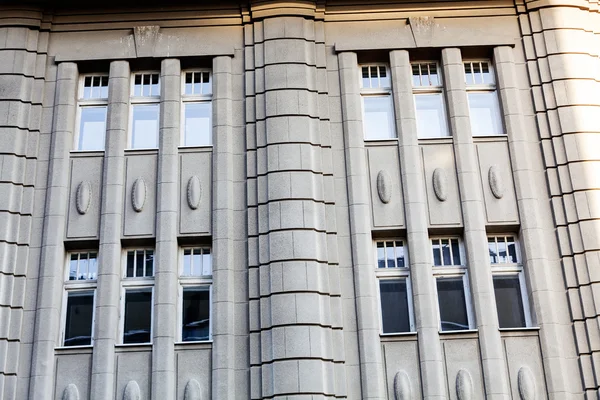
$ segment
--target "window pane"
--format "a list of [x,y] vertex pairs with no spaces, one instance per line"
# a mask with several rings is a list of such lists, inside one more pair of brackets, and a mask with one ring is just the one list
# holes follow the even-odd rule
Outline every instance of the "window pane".
[[143,84],[142,91],[142,95],[148,97],[146,96],[150,96],[151,92],[149,91],[151,90],[150,83],[150,79],[151,79],[150,75],[145,74],[145,75],[142,76]]
[[370,88],[369,71],[369,67],[363,67],[362,70],[362,87],[365,88]]
[[78,150],[104,150],[104,146],[106,129],[106,107],[82,107],[80,115]]
[[160,94],[160,90],[159,75],[157,74],[152,74],[152,78],[151,95],[154,96],[159,96]]
[[93,300],[94,296],[93,292],[74,292],[68,294],[66,316],[64,346],[69,346],[90,345],[92,332],[93,308]]
[[198,276],[202,274],[202,258],[201,249],[194,249],[193,251],[192,270],[192,274],[196,276]]
[[439,94],[423,94],[415,95],[416,113],[419,138],[442,137],[449,136],[442,94],[438,93]]
[[396,266],[401,268],[405,267],[404,250],[404,246],[403,248],[402,242],[396,242]]
[[436,239],[435,239],[433,240],[432,241],[432,245],[434,264],[436,266],[441,266],[442,264],[441,254],[440,245],[440,241]]
[[186,249],[185,251],[184,249],[183,263],[183,267],[182,276],[190,276],[191,274],[191,251],[190,249]]
[[464,330],[469,329],[463,281],[462,277],[456,278],[437,278],[437,285],[441,327],[441,331]]
[[497,251],[496,242],[494,237],[489,237],[488,240],[488,247],[490,259],[490,264],[495,264],[499,262],[498,259]]
[[210,73],[206,72],[202,72],[202,94],[211,94],[212,92],[212,86],[210,78]]
[[129,277],[134,277],[134,262],[135,252],[131,251],[128,251],[127,256],[127,263],[126,276]]
[[508,242],[508,246],[507,244],[508,250],[508,255],[509,257],[508,262],[511,263],[516,263],[518,262],[516,254],[515,242],[513,237],[509,237],[507,238]]
[[504,133],[503,131],[498,102],[497,95],[495,91],[491,92],[481,93],[468,93],[471,127],[473,136],[500,135]]
[[197,341],[209,339],[210,317],[210,302],[209,287],[203,288],[187,288],[183,290],[182,328],[182,341]]
[[387,267],[389,268],[393,268],[397,265],[395,265],[394,242],[385,242],[386,250],[385,248],[386,253]]
[[497,238],[497,242],[498,254],[497,252],[498,259],[498,263],[506,263],[507,261],[507,256],[506,258],[507,252],[505,238],[503,237],[499,237]]
[[393,115],[391,101],[392,101],[391,96],[387,95],[385,96],[363,96],[364,112],[364,133],[365,139],[383,139],[394,138],[396,137],[393,120]]
[[150,342],[151,323],[151,313],[152,293],[149,289],[145,290],[126,291],[125,298],[125,307],[124,330],[123,343],[146,343]]
[[189,103],[185,104],[185,129],[184,146],[199,146],[210,145],[212,142],[212,108],[210,102],[203,102],[201,103]]
[[462,265],[460,257],[460,250],[459,246],[458,239],[451,239],[452,251],[453,261],[453,265]]
[[207,276],[212,275],[212,261],[210,249],[204,249],[203,252],[203,260],[202,264],[203,266],[203,270],[202,275]]
[[383,333],[410,332],[409,312],[406,279],[400,280],[380,280],[381,314],[382,312],[382,327]]
[[146,148],[158,148],[158,127],[159,105],[155,104],[156,105],[135,105],[133,108],[133,120],[132,143],[131,148],[135,149]]
[[193,73],[189,72],[185,74],[185,94],[188,95],[193,94],[193,86],[192,88],[193,80]]
[[155,274],[153,274],[154,259],[153,250],[147,250],[145,253],[145,276],[147,277],[151,277]]
[[96,253],[90,253],[88,263],[88,275],[87,279],[94,280],[97,278],[97,257]]
[[443,264],[447,266],[452,264],[450,251],[449,240],[447,239],[443,239],[441,240],[442,248]]
[[378,268],[385,268],[386,266],[385,259],[385,255],[384,242],[377,242],[377,252]]
[[495,293],[499,324],[500,328],[512,328],[525,327],[526,323],[520,286],[519,280],[518,276],[494,276],[493,278]]
[[69,280],[76,280],[77,278],[78,257],[78,254],[72,254],[71,257],[69,267]]
[[102,76],[101,79],[101,97],[104,98],[108,98],[108,84],[109,80],[108,76]]
[[88,271],[88,254],[86,253],[81,253],[79,259],[78,271],[78,275],[77,279],[80,280],[85,280],[87,279]]
[[142,251],[137,251],[136,254],[136,267],[135,276],[138,277],[143,277],[144,275],[144,265],[145,261],[144,256],[144,252]]

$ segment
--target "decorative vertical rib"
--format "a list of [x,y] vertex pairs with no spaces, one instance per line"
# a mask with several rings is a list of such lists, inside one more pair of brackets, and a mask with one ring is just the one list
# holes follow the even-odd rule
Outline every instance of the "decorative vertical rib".
[[541,211],[547,206],[540,203],[540,192],[546,196],[545,183],[542,173],[536,173],[537,168],[533,164],[536,159],[530,156],[539,145],[538,138],[534,131],[526,129],[520,92],[517,83],[515,62],[512,47],[496,47],[494,51],[495,66],[498,73],[498,90],[503,103],[505,125],[507,130],[517,199],[520,214],[521,226],[520,238],[523,245],[521,251],[530,288],[532,308],[539,311],[536,316],[540,332],[540,342],[545,370],[549,393],[553,393],[559,397],[574,390],[574,385],[572,372],[577,370],[575,359],[576,353],[570,322],[568,305],[564,295],[565,289],[563,280],[557,274],[548,274],[548,270],[560,269],[558,261],[549,260],[547,243],[553,243],[554,237],[548,233],[553,231],[544,227]]
[[68,170],[69,152],[73,137],[73,130],[75,123],[75,102],[78,72],[76,63],[61,63],[58,67],[57,87],[55,96],[54,117],[51,145],[51,156],[49,169],[41,255],[34,337],[34,344],[32,358],[32,370],[29,397],[42,400],[52,398],[54,376],[54,349],[60,328],[60,309],[62,293],[59,289],[62,285],[64,273],[64,246],[63,242],[65,235],[69,168]]
[[408,250],[410,255],[411,277],[415,313],[418,317],[415,322],[418,335],[419,355],[423,385],[423,395],[424,399],[446,398],[446,387],[441,345],[439,338],[439,327],[433,282],[431,254],[427,223],[427,202],[421,167],[414,102],[412,91],[411,67],[408,52],[403,50],[390,52],[390,62],[397,130],[398,131],[401,172],[404,194]]
[[213,212],[213,288],[212,297],[213,311],[212,316],[213,320],[212,381],[212,398],[222,400],[236,398],[236,387],[234,377],[236,354],[235,356],[234,327],[236,321],[234,305],[235,292],[233,268],[235,267],[233,239],[235,235],[234,228],[233,154],[232,75],[232,58],[227,56],[213,58],[213,192],[212,208]]
[[177,230],[179,194],[178,147],[180,136],[179,122],[181,94],[181,72],[180,61],[176,59],[164,59],[161,64],[161,95],[158,170],[157,179],[156,252],[152,366],[152,398],[157,399],[175,398],[175,353],[174,348],[177,320],[177,293],[178,253]]
[[358,83],[358,65],[356,53],[345,52],[338,54],[344,136],[344,150],[346,161],[346,169],[348,193],[352,255],[357,319],[362,391],[361,399],[381,399],[385,397],[382,354],[380,342],[378,321],[375,317],[378,313],[375,276],[373,272],[373,262],[371,230],[371,213],[368,196],[369,190],[362,125],[362,121]]
[[121,276],[121,246],[122,216],[124,204],[124,171],[125,165],[124,150],[126,143],[129,113],[129,95],[130,69],[127,61],[114,61],[110,63],[109,80],[109,93],[107,113],[107,128],[103,180],[103,194],[101,205],[99,244],[99,260],[96,296],[94,344],[92,363],[91,391],[94,400],[109,400],[114,398],[115,364],[115,347],[119,314],[119,291]]
[[498,324],[492,278],[490,270],[486,231],[483,196],[481,191],[476,154],[471,131],[463,65],[460,50],[455,48],[447,48],[442,51],[443,70],[446,83],[450,123],[453,139],[464,224],[464,238],[472,297],[479,338],[486,395],[488,399],[507,399],[509,395],[508,376]]

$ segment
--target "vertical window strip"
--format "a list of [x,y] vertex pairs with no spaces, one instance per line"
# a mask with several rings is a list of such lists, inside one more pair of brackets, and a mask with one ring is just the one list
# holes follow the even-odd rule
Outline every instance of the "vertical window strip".
[[69,275],[68,280],[95,280],[97,275],[97,252],[84,252],[82,253],[72,253],[70,258],[69,269]]
[[437,238],[432,240],[432,247],[434,263],[435,266],[462,266],[462,262],[458,238]]
[[158,73],[140,73],[134,75],[134,97],[154,97],[160,95],[160,78]]
[[185,82],[184,95],[208,95],[212,94],[211,77],[211,73],[208,71],[193,71],[189,72],[185,72]]
[[362,67],[362,87],[365,89],[376,89],[380,88],[382,89],[389,90],[390,86],[390,80],[389,75],[387,72],[387,67],[384,65],[368,65]]
[[493,74],[491,73],[490,66],[489,62],[485,61],[471,61],[467,62],[464,62],[465,74],[466,85],[495,85],[495,80]]
[[436,63],[412,63],[413,87],[441,87],[441,82],[439,74],[439,69]]
[[404,249],[402,241],[387,241],[380,241],[376,242],[377,250],[377,264],[379,268],[406,268]]
[[212,257],[210,248],[184,248],[183,263],[183,267],[181,272],[181,276],[212,276]]
[[154,276],[154,257],[153,250],[130,250],[127,252],[126,263],[126,277],[131,278],[150,277]]
[[84,100],[97,99],[99,100],[108,98],[108,75],[88,75],[84,77],[83,86],[83,90],[81,94],[80,93],[80,98]]

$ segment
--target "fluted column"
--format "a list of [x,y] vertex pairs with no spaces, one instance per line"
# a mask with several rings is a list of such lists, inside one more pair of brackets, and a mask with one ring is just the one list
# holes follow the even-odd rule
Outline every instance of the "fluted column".
[[119,292],[121,277],[121,242],[125,161],[124,150],[126,144],[129,114],[129,102],[130,72],[129,63],[125,61],[113,61],[110,65],[106,139],[100,224],[99,264],[97,280],[94,343],[90,392],[93,400],[108,400],[114,397],[115,366],[115,345],[118,341],[119,301]]
[[343,52],[338,55],[344,136],[344,150],[346,164],[352,257],[356,302],[357,328],[361,375],[362,399],[385,399],[385,394],[382,353],[379,336],[378,306],[376,290],[377,285],[373,265],[373,248],[371,232],[371,217],[368,175],[365,153],[360,100],[360,92],[358,84],[358,65],[356,52]]
[[178,147],[180,140],[180,131],[181,73],[180,61],[176,59],[166,59],[162,61],[160,74],[161,88],[159,147],[157,185],[156,246],[153,333],[152,372],[152,399],[167,399],[175,397],[175,354],[174,347],[177,323],[177,295],[178,253],[177,232],[178,226],[179,174]]
[[39,276],[31,375],[29,397],[42,400],[52,398],[54,378],[54,350],[60,330],[60,315],[62,292],[61,287],[64,280],[64,263],[65,257],[64,244],[68,198],[69,154],[73,141],[73,130],[75,125],[76,105],[75,107],[78,72],[77,64],[64,62],[58,66],[51,147],[44,224]]
[[436,312],[434,279],[432,274],[431,243],[429,238],[427,220],[427,201],[422,173],[415,112],[414,98],[412,92],[412,75],[408,51],[390,51],[390,62],[396,121],[396,126],[398,131],[401,172],[407,231],[407,242],[410,264],[413,301],[418,339],[423,395],[424,399],[446,399],[446,380],[439,334],[439,322]]
[[509,398],[508,372],[504,356],[498,323],[492,277],[490,269],[483,198],[479,176],[475,147],[471,133],[464,69],[460,51],[456,48],[447,48],[442,51],[443,70],[446,84],[450,123],[453,139],[464,224],[464,240],[467,256],[467,262],[474,309],[479,337],[479,342],[486,395],[488,400]]

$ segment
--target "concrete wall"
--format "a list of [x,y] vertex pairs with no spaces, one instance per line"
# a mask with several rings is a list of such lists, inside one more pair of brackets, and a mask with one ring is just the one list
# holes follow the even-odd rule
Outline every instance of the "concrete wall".
[[[598,262],[597,207],[597,124],[594,112],[600,101],[590,88],[598,86],[597,5],[582,0],[578,7],[535,1],[351,4],[343,2],[266,2],[138,9],[134,15],[115,8],[99,11],[0,7],[0,199],[0,291],[0,397],[9,399],[85,399],[155,398],[252,399],[277,398],[424,399],[595,398],[598,390],[595,289],[594,267]],[[212,341],[191,344],[178,342],[179,248],[193,243],[212,246]],[[61,348],[65,258],[70,250],[95,249],[99,255],[93,347]],[[122,250],[138,245],[155,248],[152,345],[120,345]],[[373,238],[403,238],[408,256],[415,330],[408,334],[382,335]],[[464,241],[472,330],[454,333],[440,333],[430,236],[457,235]],[[487,248],[487,233],[512,233],[519,238],[531,323],[525,329],[499,330]],[[189,67],[212,69],[212,147],[180,148],[181,72]],[[462,60],[488,58],[494,66],[505,136],[472,137]],[[73,152],[79,76],[88,72],[109,74],[106,149],[98,152]],[[131,72],[157,70],[161,77],[159,150],[127,150]],[[411,61],[438,61],[443,78],[450,137],[419,140],[411,84]],[[396,140],[364,141],[359,63],[386,63],[391,74]],[[76,207],[81,187],[89,188],[90,205],[84,213]],[[197,207],[189,207],[190,189],[200,193]]]

